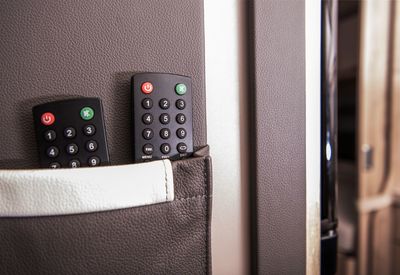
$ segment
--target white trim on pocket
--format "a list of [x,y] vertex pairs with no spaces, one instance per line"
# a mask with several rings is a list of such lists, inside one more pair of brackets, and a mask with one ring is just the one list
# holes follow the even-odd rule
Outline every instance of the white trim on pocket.
[[89,168],[67,169],[15,170],[0,170],[0,217],[42,216],[74,214],[121,209],[170,201],[174,200],[174,188],[172,168],[169,159],[138,164]]

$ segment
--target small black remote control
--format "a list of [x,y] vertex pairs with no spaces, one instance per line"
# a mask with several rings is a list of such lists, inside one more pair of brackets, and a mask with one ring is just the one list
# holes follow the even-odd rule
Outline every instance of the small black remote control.
[[177,159],[188,156],[193,152],[192,100],[191,79],[188,77],[178,75],[162,73],[140,73],[133,76],[131,85],[133,106],[133,141],[134,161],[138,162],[168,158]]
[[38,144],[41,167],[48,168],[65,168],[90,167],[109,164],[109,157],[107,145],[102,105],[100,99],[96,98],[80,98],[67,100],[51,102],[35,106],[33,112],[37,140]]

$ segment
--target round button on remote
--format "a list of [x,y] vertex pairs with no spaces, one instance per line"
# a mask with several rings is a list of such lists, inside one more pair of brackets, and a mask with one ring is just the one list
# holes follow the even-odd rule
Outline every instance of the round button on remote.
[[59,154],[59,149],[55,146],[51,146],[47,149],[46,153],[48,157],[52,158],[56,158]]
[[76,135],[76,130],[72,127],[68,127],[64,129],[64,136],[67,138],[71,139],[75,137]]
[[78,153],[78,146],[76,144],[72,143],[70,145],[69,143],[66,147],[66,150],[67,154],[72,155],[74,155]]
[[100,163],[100,159],[96,156],[94,156],[90,158],[89,157],[88,164],[90,167],[99,166],[101,162]]
[[81,109],[80,114],[80,115],[82,119],[87,121],[93,119],[93,118],[95,114],[94,110],[90,107],[85,107]]
[[152,155],[154,150],[154,148],[152,144],[146,144],[144,145],[142,150],[144,154],[148,155]]
[[165,124],[169,124],[170,120],[170,118],[169,114],[165,113],[164,113],[162,114],[161,114],[159,119],[160,121],[160,123]]
[[166,128],[162,128],[164,129],[161,129],[160,134],[161,138],[166,139],[168,139],[170,136],[170,130]]
[[171,149],[170,145],[167,143],[165,143],[161,145],[160,149],[163,154],[167,154],[170,153]]
[[74,159],[68,162],[70,163],[68,164],[70,168],[79,168],[80,166],[80,161],[76,159]]
[[153,116],[149,113],[147,113],[143,115],[142,118],[142,122],[147,125],[150,125],[153,121]]
[[45,140],[51,142],[49,141],[54,141],[56,138],[56,132],[53,130],[49,130],[45,132],[44,135]]
[[154,134],[152,130],[148,128],[147,128],[143,130],[142,135],[144,139],[149,140],[153,138]]
[[41,123],[46,126],[48,126],[52,125],[55,121],[55,116],[50,112],[45,112],[47,113],[43,113],[41,117]]
[[186,130],[182,128],[179,128],[176,133],[179,138],[182,139],[186,137]]
[[186,102],[182,99],[178,99],[180,100],[177,100],[175,104],[178,109],[181,110],[185,109],[186,105]]
[[143,83],[142,83],[141,87],[141,91],[146,94],[150,94],[153,90],[154,88],[151,82],[145,82]]
[[146,109],[151,109],[153,106],[153,102],[150,98],[146,98],[142,100],[142,104],[141,102],[143,108]]
[[50,162],[49,168],[56,169],[57,168],[61,168],[61,164],[57,162],[52,162],[51,164]]
[[93,152],[97,150],[98,146],[97,142],[93,140],[89,140],[86,144],[86,150],[90,152]]
[[175,87],[175,90],[176,94],[180,95],[184,95],[187,91],[187,87],[186,85],[182,83],[178,83]]
[[84,135],[88,136],[92,136],[96,133],[96,129],[94,125],[86,125],[85,127],[84,125],[83,131]]
[[178,143],[177,147],[177,151],[180,153],[185,153],[187,150],[188,149],[186,144],[184,143]]
[[180,124],[184,124],[186,122],[186,118],[184,114],[180,113],[176,116],[176,122]]
[[163,98],[163,99],[160,100],[159,104],[160,108],[164,109],[165,110],[169,108],[170,107],[170,103],[168,99]]

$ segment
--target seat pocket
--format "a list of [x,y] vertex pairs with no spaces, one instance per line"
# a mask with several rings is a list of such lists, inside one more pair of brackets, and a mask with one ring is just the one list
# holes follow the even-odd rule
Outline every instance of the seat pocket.
[[[71,196],[72,208],[65,196],[58,197],[57,192],[45,192],[49,189],[40,187],[43,194],[38,198],[28,197],[29,203],[21,207],[3,207],[12,211],[4,211],[0,217],[0,274],[189,274],[209,274],[211,269],[210,254],[211,181],[211,161],[206,149],[202,149],[191,158],[175,161],[159,161],[148,163],[131,165],[136,172],[131,174],[116,173],[111,177],[111,170],[107,173],[101,172],[106,188],[97,191],[96,196],[83,195],[85,190],[91,192],[93,188],[70,190],[62,192]],[[14,191],[7,198],[8,202],[14,198],[21,202],[25,201],[26,189],[12,189],[8,184],[8,188]],[[139,204],[133,204],[139,196],[135,192],[142,195],[141,185],[146,191],[146,196],[154,191],[154,197],[149,196]],[[50,179],[43,179],[44,185],[56,182],[66,182],[57,177]],[[136,180],[140,179],[140,184],[130,189],[125,186],[127,176],[134,186]],[[147,176],[142,174],[143,165],[157,165],[149,171]],[[95,168],[101,170],[126,168],[121,166]],[[65,170],[67,174],[80,172],[81,168]],[[52,211],[49,201],[62,200],[62,203],[56,203]],[[124,191],[111,193],[113,184]],[[41,182],[31,183],[26,185],[32,190]],[[160,172],[161,178],[155,176],[156,171]],[[0,185],[6,180],[0,176]],[[14,173],[30,173],[22,170]],[[173,189],[173,196],[167,193]],[[118,195],[125,199],[118,201]],[[164,186],[170,184],[173,179],[173,186]],[[96,169],[92,169],[94,178]]]

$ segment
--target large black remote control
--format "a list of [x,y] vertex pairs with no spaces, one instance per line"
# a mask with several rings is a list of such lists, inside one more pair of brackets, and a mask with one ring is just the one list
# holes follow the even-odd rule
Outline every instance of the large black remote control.
[[100,99],[96,98],[79,98],[73,99],[51,102],[33,107],[33,114],[40,159],[40,166],[44,168],[63,168],[92,167],[102,165],[108,165],[110,161],[108,152],[102,106]]
[[133,151],[135,162],[170,158],[177,159],[188,156],[193,152],[193,146],[192,105],[192,99],[191,78],[185,76],[162,73],[140,73],[133,76],[131,85],[133,106]]

